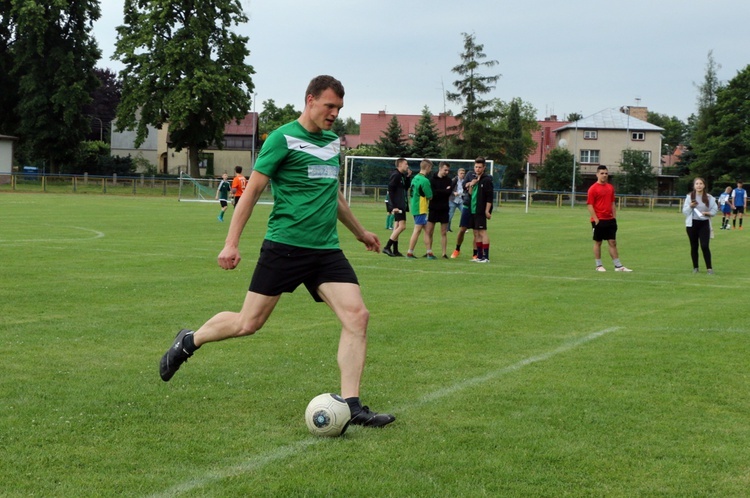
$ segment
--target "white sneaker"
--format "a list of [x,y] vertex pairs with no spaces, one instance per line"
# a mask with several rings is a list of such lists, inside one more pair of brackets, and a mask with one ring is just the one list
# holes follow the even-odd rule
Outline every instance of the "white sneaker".
[[600,265],[595,268],[595,271],[602,272],[606,272],[606,270],[604,266]]
[[615,267],[615,271],[622,272],[632,272],[633,270],[623,266],[619,266],[621,267]]

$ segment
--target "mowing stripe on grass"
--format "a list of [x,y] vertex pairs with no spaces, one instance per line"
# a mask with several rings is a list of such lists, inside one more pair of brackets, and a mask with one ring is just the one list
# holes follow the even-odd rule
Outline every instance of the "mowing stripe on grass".
[[[295,442],[266,453],[219,471],[210,471],[203,475],[176,485],[161,493],[152,495],[152,497],[169,497],[179,495],[207,485],[213,482],[254,471],[274,462],[296,455],[306,448],[325,441],[321,438],[313,438]],[[516,363],[474,378],[468,379],[426,395],[412,404],[404,406],[398,411],[404,412],[455,393],[492,380],[509,373],[517,371],[526,366],[547,360],[557,355],[571,350],[617,330],[622,327],[611,327],[590,334],[566,343],[551,351],[524,359]]]

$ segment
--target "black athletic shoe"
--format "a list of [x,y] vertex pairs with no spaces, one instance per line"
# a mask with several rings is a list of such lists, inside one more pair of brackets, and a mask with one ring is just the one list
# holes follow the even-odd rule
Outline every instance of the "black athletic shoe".
[[184,349],[183,342],[185,337],[189,334],[193,334],[193,330],[183,329],[178,332],[172,345],[169,349],[162,357],[160,363],[160,375],[163,381],[169,381],[181,366],[194,353],[189,353]]
[[385,254],[390,257],[394,257],[395,255],[390,248],[385,248],[381,251]]
[[358,425],[368,427],[382,427],[395,421],[395,416],[388,414],[379,414],[370,410],[366,405],[358,413],[351,418],[350,425]]
[[394,251],[393,254],[394,256],[399,257],[404,257],[404,254],[403,254],[398,251]]

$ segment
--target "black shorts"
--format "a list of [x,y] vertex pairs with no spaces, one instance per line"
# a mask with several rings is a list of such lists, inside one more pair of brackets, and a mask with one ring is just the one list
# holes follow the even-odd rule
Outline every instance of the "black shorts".
[[428,211],[428,222],[435,223],[449,223],[449,210],[442,211],[444,210],[439,210],[437,211]]
[[394,221],[398,222],[401,221],[405,221],[406,219],[406,214],[404,211],[400,211],[400,212],[394,214]]
[[598,225],[591,221],[593,238],[594,241],[612,240],[616,240],[617,224],[616,219],[611,219],[609,220],[599,220]]
[[228,203],[229,202],[225,199],[220,199],[219,202],[221,207],[223,208],[227,207]]
[[739,214],[737,213],[744,214],[745,210],[744,206],[738,206],[733,210],[733,214]]
[[471,214],[471,219],[469,223],[468,228],[476,230],[487,230],[487,220],[486,215],[483,211],[482,213]]
[[471,228],[472,222],[472,215],[469,208],[465,205],[461,210],[460,227]]
[[285,292],[291,293],[301,284],[305,285],[308,291],[316,302],[323,302],[316,289],[322,284],[328,282],[335,282],[359,284],[356,274],[348,261],[340,249],[314,249],[302,248],[264,240],[261,248],[260,255],[249,287],[249,291],[268,296],[277,296]]

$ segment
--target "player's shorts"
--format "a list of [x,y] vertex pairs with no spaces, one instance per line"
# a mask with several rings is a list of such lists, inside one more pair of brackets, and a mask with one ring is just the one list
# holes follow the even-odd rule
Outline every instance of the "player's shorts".
[[476,230],[487,230],[487,221],[486,214],[483,212],[479,213],[473,214],[472,213],[468,228]]
[[394,214],[394,221],[398,222],[401,221],[405,221],[406,219],[406,214],[404,211],[400,211],[400,212]]
[[611,219],[609,220],[599,220],[598,225],[591,221],[593,238],[594,241],[612,240],[616,240],[617,224],[616,219]]
[[449,210],[432,210],[429,211],[427,221],[431,223],[449,223]]
[[426,225],[427,221],[427,214],[422,214],[418,215],[414,215],[414,221],[415,225],[422,226]]
[[308,291],[316,302],[324,302],[317,292],[318,287],[324,283],[330,282],[359,284],[356,274],[348,261],[340,249],[313,249],[297,247],[270,241],[265,239],[261,247],[260,255],[249,287],[249,291],[268,296],[277,296],[284,292],[291,293],[301,284],[305,285]]
[[219,202],[221,207],[223,208],[227,207],[228,203],[229,202],[225,199],[220,199]]
[[733,211],[734,214],[738,214],[738,213],[742,214],[746,211],[745,210],[744,206],[736,206],[734,210]]
[[241,197],[242,196],[234,196],[233,199],[233,205],[235,208],[238,202]]
[[469,208],[465,204],[461,211],[461,216],[459,225],[460,227],[469,228],[472,223],[472,215]]
[[722,213],[726,215],[726,214],[730,214],[732,210],[731,206],[729,203],[725,203],[721,208]]

